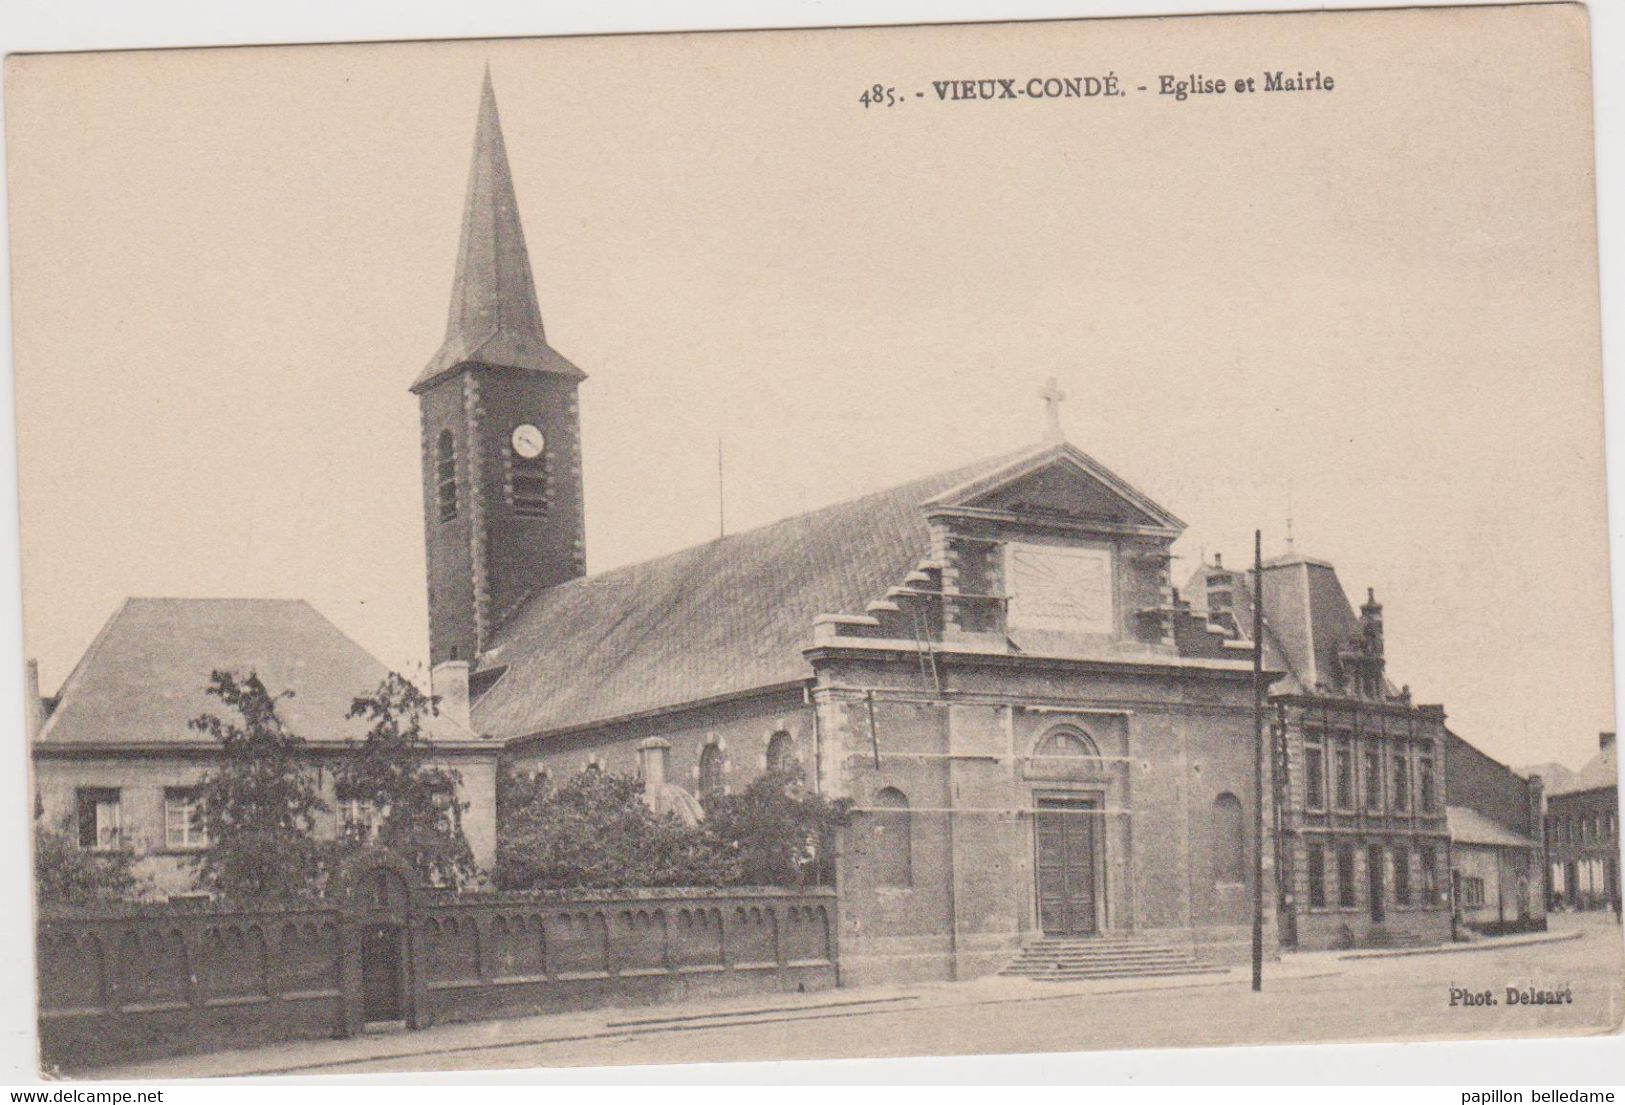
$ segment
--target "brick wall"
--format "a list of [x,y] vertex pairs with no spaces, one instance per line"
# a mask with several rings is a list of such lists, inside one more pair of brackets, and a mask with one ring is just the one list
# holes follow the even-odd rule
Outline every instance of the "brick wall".
[[729,890],[586,892],[423,899],[408,893],[352,900],[332,908],[201,912],[172,907],[48,916],[38,926],[39,1024],[43,1060],[77,1070],[115,1061],[272,1042],[355,1034],[367,1020],[364,939],[380,931],[399,948],[398,994],[400,1018],[417,1029],[439,1022],[744,993],[825,989],[837,983],[833,892],[735,889]]

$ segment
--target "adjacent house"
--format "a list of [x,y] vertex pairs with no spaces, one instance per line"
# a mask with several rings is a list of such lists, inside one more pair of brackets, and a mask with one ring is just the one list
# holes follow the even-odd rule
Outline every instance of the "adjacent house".
[[[231,717],[221,702],[205,693],[214,669],[257,674],[272,693],[293,692],[278,707],[288,730],[306,739],[310,765],[332,810],[324,832],[336,835],[343,820],[368,825],[374,812],[334,791],[332,765],[365,737],[367,722],[345,717],[354,698],[377,689],[387,668],[308,604],[299,600],[131,598],[113,614],[54,697],[38,701],[31,750],[37,815],[43,825],[72,833],[86,849],[130,849],[140,857],[135,871],[157,895],[186,894],[194,889],[191,860],[207,843],[194,815],[199,785],[221,753],[217,743],[187,724],[204,712]],[[461,778],[464,832],[479,863],[490,864],[494,848],[496,743],[478,739],[454,716],[443,714],[429,723],[437,760]]]
[[1550,794],[1546,809],[1545,836],[1549,857],[1549,893],[1552,905],[1578,909],[1619,908],[1621,893],[1617,735],[1613,732],[1602,732],[1597,753],[1580,772]]

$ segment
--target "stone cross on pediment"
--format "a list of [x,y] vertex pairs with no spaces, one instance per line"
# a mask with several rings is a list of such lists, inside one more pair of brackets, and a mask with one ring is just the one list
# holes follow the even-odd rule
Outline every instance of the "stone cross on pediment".
[[1066,440],[1061,426],[1060,415],[1060,404],[1069,396],[1060,387],[1056,378],[1052,376],[1046,380],[1045,386],[1037,393],[1046,406],[1046,425],[1045,440],[1052,443],[1058,443]]

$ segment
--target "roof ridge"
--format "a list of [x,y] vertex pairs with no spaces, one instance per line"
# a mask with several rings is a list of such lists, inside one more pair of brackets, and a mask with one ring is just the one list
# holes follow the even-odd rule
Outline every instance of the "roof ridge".
[[953,468],[945,469],[894,485],[758,524],[751,527],[644,559],[580,577],[534,592],[528,601],[510,613],[506,621],[510,622],[536,597],[577,587],[588,586],[607,577],[654,565],[678,557],[757,535],[774,528],[804,523],[826,513],[852,508],[870,500],[895,496],[916,485],[924,485],[950,477],[972,478],[971,474],[985,466],[990,468],[1007,463],[1025,454],[1028,450],[990,457]]

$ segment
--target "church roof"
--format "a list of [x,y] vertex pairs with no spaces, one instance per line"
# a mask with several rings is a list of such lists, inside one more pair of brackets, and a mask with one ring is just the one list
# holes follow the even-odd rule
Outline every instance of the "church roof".
[[808,678],[812,672],[801,651],[811,643],[813,621],[820,614],[859,613],[914,568],[929,551],[929,531],[922,507],[948,490],[1050,450],[1040,448],[998,457],[719,539],[654,560],[567,582],[538,593],[499,630],[481,665],[508,669],[474,704],[474,729],[507,738],[570,728]]
[[[292,732],[314,743],[364,739],[368,722],[345,717],[355,696],[372,692],[388,673],[384,665],[303,600],[258,599],[130,598],[113,614],[63,684],[56,705],[35,741],[46,746],[153,745],[207,742],[210,738],[189,728],[188,721],[208,711],[226,717],[228,708],[206,692],[212,671],[256,672],[272,694],[291,689],[295,695],[278,705],[279,715]],[[431,734],[442,739],[471,739],[472,734],[444,717],[431,719]]]
[[584,373],[547,345],[489,70],[483,85],[446,334],[441,348],[411,387],[417,391],[467,362],[584,378]]

